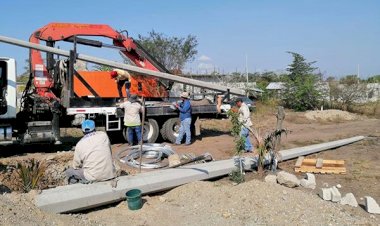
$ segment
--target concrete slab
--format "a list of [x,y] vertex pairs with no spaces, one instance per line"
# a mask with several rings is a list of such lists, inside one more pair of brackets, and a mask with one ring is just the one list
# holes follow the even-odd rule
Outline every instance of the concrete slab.
[[321,189],[318,194],[323,200],[327,201],[331,201],[331,188],[321,188]]
[[334,186],[331,189],[331,201],[334,202],[339,202],[341,199],[341,194],[338,189]]
[[379,214],[380,214],[380,208],[378,204],[373,198],[369,196],[365,196],[365,204],[366,210],[368,213]]
[[344,205],[348,205],[354,207],[358,207],[358,204],[356,199],[354,195],[352,194],[354,193],[348,193],[343,197],[342,198],[340,202],[340,204]]
[[235,168],[234,161],[231,159],[227,160],[217,161],[171,169],[157,170],[132,176],[126,176],[120,177],[115,188],[111,187],[111,182],[102,182],[91,184],[77,184],[58,187],[47,190],[43,190],[41,194],[37,195],[35,202],[36,206],[45,211],[55,213],[60,213],[75,212],[92,208],[120,201],[125,199],[125,193],[131,189],[140,189],[143,194],[165,190],[181,185],[195,181],[202,180],[206,180],[228,174]]
[[305,179],[301,179],[300,181],[300,185],[306,188],[315,189],[316,187],[316,183],[314,174],[308,173],[306,173],[306,177]]

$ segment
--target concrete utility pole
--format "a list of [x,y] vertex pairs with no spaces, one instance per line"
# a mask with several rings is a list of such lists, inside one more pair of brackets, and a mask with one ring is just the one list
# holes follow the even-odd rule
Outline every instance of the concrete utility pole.
[[[246,95],[244,91],[240,89],[223,86],[211,83],[187,78],[178,76],[172,74],[155,71],[134,66],[123,63],[117,62],[82,54],[78,54],[76,59],[97,64],[108,66],[115,68],[126,70],[130,72],[137,73],[141,75],[149,76],[153,76],[157,78],[171,81],[176,82],[187,85],[194,85],[192,86],[223,92],[227,92],[227,91],[231,94],[239,95],[241,96]],[[10,44],[27,48],[34,49],[59,55],[67,57],[70,57],[70,53],[71,52],[51,47],[41,45],[20,40],[0,35],[0,42],[2,42]]]
[[246,93],[247,98],[249,95],[249,84],[248,69],[248,60],[247,53],[245,57],[246,59],[246,63],[245,67],[246,73],[246,90],[247,88]]

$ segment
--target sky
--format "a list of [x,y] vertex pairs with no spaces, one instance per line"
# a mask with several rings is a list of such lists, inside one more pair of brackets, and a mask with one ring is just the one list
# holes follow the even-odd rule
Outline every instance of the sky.
[[[77,1],[73,0],[57,1],[2,0],[0,7],[0,35],[26,40],[37,29],[51,22],[65,22],[107,24],[118,30],[126,29],[131,37],[137,38],[138,34],[146,35],[152,29],[170,36],[184,37],[190,34],[196,36],[198,41],[198,54],[192,62],[187,64],[185,69],[194,73],[217,71],[227,73],[238,71],[244,72],[247,64],[248,72],[284,71],[293,59],[287,51],[300,53],[309,61],[316,61],[315,66],[326,76],[340,77],[346,75],[359,73],[361,78],[366,78],[380,73],[380,1],[376,0],[250,0],[193,0],[189,1],[159,0],[141,0],[137,1],[121,0],[108,1],[90,0]],[[22,74],[28,54],[28,50],[0,42],[0,56],[16,58],[18,65],[18,74]],[[96,55],[93,49],[83,53]],[[103,51],[101,57],[109,59]],[[62,44],[61,48],[71,48]]]

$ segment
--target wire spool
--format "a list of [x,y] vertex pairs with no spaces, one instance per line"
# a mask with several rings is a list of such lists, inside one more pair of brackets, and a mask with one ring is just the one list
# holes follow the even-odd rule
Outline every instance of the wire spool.
[[[153,143],[142,144],[142,155],[141,168],[148,169],[153,169],[162,168],[168,166],[168,161],[166,161],[169,155],[175,154],[172,148],[168,145]],[[119,151],[114,157],[121,163],[136,168],[140,168],[140,162],[138,161],[140,156],[140,145],[136,145]]]

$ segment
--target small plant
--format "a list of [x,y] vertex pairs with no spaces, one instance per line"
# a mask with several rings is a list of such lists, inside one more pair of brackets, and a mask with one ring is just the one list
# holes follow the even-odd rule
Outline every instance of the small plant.
[[238,169],[236,169],[232,171],[229,174],[229,179],[234,182],[238,184],[243,183],[245,181],[245,177],[243,173]]
[[242,126],[238,119],[239,115],[239,113],[238,112],[231,109],[227,113],[230,119],[232,124],[231,133],[234,138],[235,144],[235,151],[237,155],[239,155],[243,152],[245,143],[245,137],[241,137],[240,135],[241,127]]
[[261,172],[263,171],[265,157],[269,152],[272,156],[272,158],[277,154],[275,153],[276,147],[276,140],[277,138],[282,136],[283,133],[287,134],[289,130],[283,129],[279,130],[276,130],[269,134],[265,137],[261,136],[259,132],[255,135],[257,142],[258,140],[258,144],[257,151],[259,156],[258,167],[258,171]]
[[21,180],[21,185],[24,192],[28,192],[33,189],[37,188],[41,179],[44,175],[46,168],[45,164],[42,163],[34,159],[33,159],[31,160],[30,160],[25,163],[19,163],[17,167],[17,173],[19,176]]

